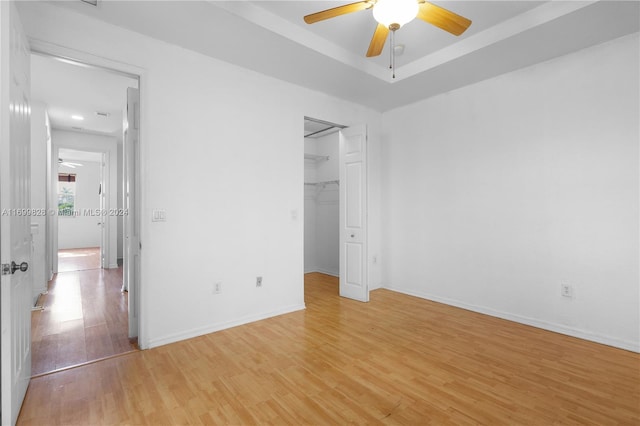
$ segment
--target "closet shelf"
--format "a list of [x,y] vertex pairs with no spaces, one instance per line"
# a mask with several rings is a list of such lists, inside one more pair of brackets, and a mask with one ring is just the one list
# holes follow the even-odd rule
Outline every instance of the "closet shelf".
[[327,161],[329,160],[329,156],[313,154],[305,153],[304,155],[304,159],[306,160],[323,161]]
[[313,186],[321,185],[334,184],[339,185],[339,180],[333,180],[329,181],[313,182],[305,182],[304,185],[308,185]]

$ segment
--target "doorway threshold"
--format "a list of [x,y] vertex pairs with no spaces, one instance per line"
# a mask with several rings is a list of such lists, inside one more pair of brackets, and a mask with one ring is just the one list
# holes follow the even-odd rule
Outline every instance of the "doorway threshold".
[[31,379],[39,378],[42,377],[62,372],[93,364],[124,356],[139,352],[141,352],[139,348],[127,352],[116,354],[93,360],[76,364],[69,366],[63,367],[50,371],[37,374],[31,376]]

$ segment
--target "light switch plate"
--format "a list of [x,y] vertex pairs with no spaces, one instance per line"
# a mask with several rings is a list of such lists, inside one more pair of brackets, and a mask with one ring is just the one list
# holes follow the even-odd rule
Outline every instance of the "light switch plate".
[[166,210],[162,209],[154,209],[152,213],[152,222],[165,222],[166,220]]

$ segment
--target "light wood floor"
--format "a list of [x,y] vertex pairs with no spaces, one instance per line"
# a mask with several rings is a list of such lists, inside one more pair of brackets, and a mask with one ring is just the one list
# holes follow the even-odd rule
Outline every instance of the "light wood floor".
[[69,272],[59,272],[49,284],[49,292],[43,298],[44,311],[32,311],[32,376],[133,350],[135,346],[128,340],[128,325],[127,294],[121,292],[122,280],[122,268],[116,269],[93,269]]
[[311,274],[305,278],[306,311],[292,313],[146,351],[141,351],[82,367],[33,379],[29,388],[18,424],[296,424],[331,425],[353,423],[424,425],[428,424],[493,425],[612,424],[638,425],[640,421],[640,358],[637,354],[383,290],[373,291],[368,305],[338,297],[336,279],[320,274]]
[[92,247],[89,248],[62,249],[58,251],[58,272],[78,271],[79,270],[97,269],[101,267],[100,262],[100,247]]

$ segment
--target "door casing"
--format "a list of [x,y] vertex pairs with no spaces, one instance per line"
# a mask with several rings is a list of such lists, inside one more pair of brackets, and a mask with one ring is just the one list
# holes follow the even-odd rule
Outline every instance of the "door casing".
[[[38,54],[54,57],[67,62],[76,63],[85,67],[93,67],[127,76],[138,80],[138,87],[141,101],[139,107],[139,129],[138,133],[139,153],[134,166],[140,178],[140,191],[137,195],[137,202],[140,207],[137,212],[140,225],[140,237],[142,242],[146,233],[146,224],[140,220],[141,212],[145,209],[144,186],[145,165],[142,160],[145,156],[146,152],[144,141],[144,136],[146,132],[146,112],[144,99],[146,94],[144,83],[148,77],[145,69],[132,64],[113,61],[99,56],[58,45],[52,44],[42,40],[30,40],[31,52]],[[137,284],[138,295],[138,322],[137,326],[138,346],[142,349],[149,348],[146,315],[147,307],[145,302],[147,289],[142,281]],[[140,257],[140,269],[144,269],[144,254],[141,250]],[[55,259],[54,265],[58,263]]]

